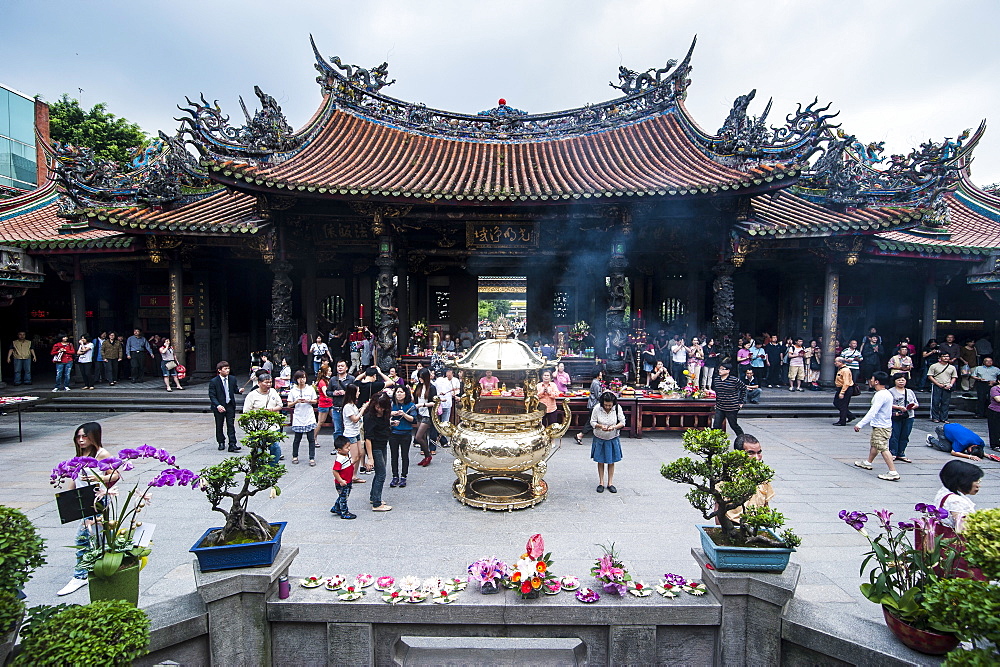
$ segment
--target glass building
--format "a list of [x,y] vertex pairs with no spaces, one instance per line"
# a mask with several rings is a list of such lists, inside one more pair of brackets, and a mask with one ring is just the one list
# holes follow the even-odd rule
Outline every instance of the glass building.
[[33,190],[37,185],[36,143],[35,134],[35,104],[34,99],[0,84],[0,188],[13,188],[19,190]]

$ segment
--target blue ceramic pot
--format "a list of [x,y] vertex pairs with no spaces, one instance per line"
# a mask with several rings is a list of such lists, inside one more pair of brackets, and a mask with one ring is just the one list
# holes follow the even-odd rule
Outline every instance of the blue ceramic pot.
[[210,528],[200,537],[189,551],[195,554],[198,560],[200,571],[210,571],[272,565],[280,549],[282,533],[288,522],[274,522],[270,526],[279,526],[275,536],[270,540],[261,542],[210,547],[203,547],[199,546],[212,531],[220,530],[220,527]]
[[744,571],[778,573],[783,572],[789,561],[789,557],[795,548],[785,548],[743,547],[717,545],[707,533],[705,528],[718,528],[713,524],[698,524],[702,548],[708,559],[718,571]]

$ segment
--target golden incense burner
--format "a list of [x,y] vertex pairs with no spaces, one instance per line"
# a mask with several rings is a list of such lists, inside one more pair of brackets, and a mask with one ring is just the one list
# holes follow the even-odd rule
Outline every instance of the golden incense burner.
[[[464,504],[482,509],[511,510],[532,507],[547,498],[547,485],[544,478],[553,440],[564,435],[569,428],[571,416],[568,399],[563,399],[563,422],[543,426],[545,411],[539,404],[536,392],[539,372],[555,365],[535,354],[524,342],[510,338],[504,321],[500,320],[494,328],[494,338],[480,341],[466,355],[449,365],[464,372],[463,395],[455,406],[459,424],[441,423],[435,410],[431,412],[435,427],[450,440],[456,457],[453,466],[457,478],[453,486],[453,495]],[[515,389],[506,396],[492,396],[483,392],[479,380],[490,370],[504,385],[518,383],[520,393]]]

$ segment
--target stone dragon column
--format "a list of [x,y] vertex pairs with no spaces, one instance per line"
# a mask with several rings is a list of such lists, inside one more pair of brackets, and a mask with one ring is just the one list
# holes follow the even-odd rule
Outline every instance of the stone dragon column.
[[376,237],[378,246],[378,255],[375,262],[379,269],[377,280],[377,305],[381,317],[376,336],[378,346],[376,363],[384,372],[388,372],[389,368],[395,365],[398,352],[398,336],[399,322],[396,297],[394,249],[392,238],[385,223],[381,212],[376,212],[373,221],[373,232]]
[[621,356],[627,342],[627,324],[625,320],[625,311],[628,305],[626,292],[627,280],[625,273],[629,263],[625,254],[632,232],[631,223],[631,211],[625,207],[621,212],[621,224],[619,236],[612,245],[612,254],[609,262],[608,307],[606,313],[606,325],[607,335],[606,350],[608,358],[607,369],[610,376],[622,376],[625,359]]

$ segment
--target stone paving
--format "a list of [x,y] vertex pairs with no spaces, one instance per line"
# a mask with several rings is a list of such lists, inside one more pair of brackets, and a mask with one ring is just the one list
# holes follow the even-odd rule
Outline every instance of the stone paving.
[[[601,551],[595,544],[614,542],[633,573],[650,584],[667,571],[694,577],[699,573],[689,550],[699,543],[694,524],[702,518],[682,498],[687,489],[659,476],[660,464],[682,455],[680,433],[657,434],[638,440],[623,439],[624,456],[615,479],[619,494],[596,494],[596,471],[588,450],[566,436],[549,463],[549,499],[534,509],[511,513],[489,513],[460,505],[451,496],[452,471],[449,450],[442,450],[427,469],[414,466],[419,452],[413,448],[407,489],[385,489],[383,498],[395,508],[387,513],[368,512],[368,485],[356,485],[349,505],[359,519],[345,522],[328,511],[335,497],[330,471],[331,436],[325,429],[315,467],[290,464],[290,441],[285,446],[288,468],[278,499],[253,499],[251,508],[271,520],[287,520],[284,541],[302,549],[292,568],[293,576],[365,573],[448,577],[462,573],[469,562],[485,555],[515,560],[530,534],[541,532],[554,556],[556,573],[587,578],[589,566]],[[851,465],[867,453],[868,432],[830,426],[830,418],[744,420],[743,426],[762,441],[765,461],[777,470],[775,504],[804,541],[792,558],[803,567],[797,598],[823,603],[833,613],[881,619],[879,608],[860,597],[858,567],[867,542],[837,518],[839,509],[870,510],[885,506],[902,518],[909,517],[915,502],[932,500],[939,485],[938,470],[951,457],[923,445],[932,424],[918,419],[908,452],[914,464],[900,464],[901,482],[878,480],[879,462],[871,473]],[[54,594],[71,576],[74,552],[62,546],[72,544],[75,525],[60,525],[47,476],[55,463],[72,455],[71,435],[78,424],[95,419],[103,423],[105,444],[110,450],[147,443],[169,449],[183,466],[196,470],[227,455],[215,449],[213,420],[206,414],[138,414],[26,413],[24,442],[19,444],[13,414],[0,420],[0,503],[24,509],[48,540],[48,562],[27,586],[28,603],[87,602],[86,588],[63,599]],[[207,527],[218,525],[221,515],[212,513],[202,493],[184,488],[158,489],[144,519],[157,525],[151,558],[140,579],[143,606],[194,589],[189,548]],[[983,489],[975,499],[978,507],[996,507],[1000,501],[1000,465],[986,461]],[[985,420],[960,420],[985,436]]]

